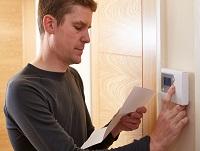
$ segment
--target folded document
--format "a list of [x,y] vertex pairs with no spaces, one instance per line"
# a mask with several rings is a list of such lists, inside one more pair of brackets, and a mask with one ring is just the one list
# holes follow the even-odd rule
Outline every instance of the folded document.
[[85,149],[92,146],[102,142],[112,130],[118,123],[123,116],[129,113],[134,112],[135,112],[138,107],[142,107],[143,106],[152,98],[153,94],[154,94],[152,90],[144,88],[138,87],[134,87],[129,95],[122,106],[119,110],[117,114],[115,115],[111,121],[108,126],[100,129],[95,130],[90,136],[87,141],[83,144],[81,148],[84,149]]

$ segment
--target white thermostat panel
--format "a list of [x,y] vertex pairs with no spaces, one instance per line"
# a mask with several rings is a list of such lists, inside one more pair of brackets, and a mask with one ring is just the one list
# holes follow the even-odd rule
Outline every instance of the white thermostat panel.
[[166,93],[172,84],[174,84],[175,88],[175,94],[172,98],[172,101],[177,104],[182,105],[188,105],[189,103],[189,74],[190,73],[186,72],[175,70],[164,68],[162,68],[161,71],[161,92],[162,96],[165,95],[166,95]]

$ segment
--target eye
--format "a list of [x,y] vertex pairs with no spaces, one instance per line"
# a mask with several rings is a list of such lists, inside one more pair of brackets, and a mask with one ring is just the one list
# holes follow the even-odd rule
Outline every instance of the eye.
[[74,27],[77,31],[81,31],[82,27],[83,26],[74,26]]

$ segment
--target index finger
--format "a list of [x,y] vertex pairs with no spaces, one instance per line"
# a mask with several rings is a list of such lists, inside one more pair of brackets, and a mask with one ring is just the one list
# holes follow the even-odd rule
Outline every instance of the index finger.
[[170,109],[174,107],[172,106],[176,105],[171,101],[172,99],[172,97],[175,93],[175,86],[173,85],[168,89],[167,93],[163,98],[162,110],[163,109]]
[[175,93],[175,87],[176,86],[172,85],[171,86],[168,90],[166,95],[165,96],[163,100],[167,102],[171,101],[172,97]]

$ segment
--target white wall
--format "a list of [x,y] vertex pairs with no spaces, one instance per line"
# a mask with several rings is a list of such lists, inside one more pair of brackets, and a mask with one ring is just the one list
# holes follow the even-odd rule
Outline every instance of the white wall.
[[168,68],[172,68],[182,70],[189,72],[191,72],[190,83],[190,105],[188,109],[188,115],[190,119],[190,123],[189,124],[185,129],[183,133],[171,150],[182,151],[194,151],[195,144],[195,121],[194,117],[195,111],[194,112],[195,106],[195,95],[194,90],[195,92],[194,75],[195,71],[194,50],[194,28],[193,1],[191,0],[190,1],[186,0],[167,0],[166,3],[166,24],[167,22],[166,31],[167,35],[166,36],[166,47],[167,45],[166,52],[166,65]]
[[195,82],[195,100],[196,98],[195,105],[195,122],[196,126],[195,131],[195,143],[196,141],[195,147],[195,151],[199,151],[200,149],[200,145],[199,141],[200,137],[200,108],[199,110],[200,104],[200,0],[194,0],[194,13],[195,25],[194,23],[195,35],[195,68],[196,72],[195,77],[196,77]]
[[[199,0],[158,0],[159,6],[158,16],[160,16],[158,23],[160,27],[160,33],[158,36],[158,41],[160,45],[158,45],[158,50],[160,49],[161,51],[158,57],[161,57],[159,61],[161,67],[165,67],[175,69],[183,70],[191,73],[190,76],[190,104],[188,108],[188,115],[190,119],[189,125],[186,127],[180,137],[171,148],[169,151],[199,151],[200,149],[197,140],[199,137],[199,120],[200,116],[199,110],[195,112],[195,107],[200,106],[199,99],[199,85],[199,75],[200,71],[199,67],[200,61],[196,58],[200,58],[200,49],[199,42],[200,44],[199,35],[199,10],[200,6],[199,4]],[[194,11],[196,7],[196,13]],[[196,45],[194,44],[196,40]],[[158,71],[160,70],[158,67]]]
[[83,52],[83,56],[82,54],[81,60],[82,60],[80,64],[74,65],[72,65],[73,67],[77,69],[83,81],[84,87],[85,99],[86,103],[89,113],[91,113],[91,73],[90,56],[90,44],[87,44],[85,47],[84,51]]
[[166,51],[167,49],[166,56],[166,63],[168,67],[169,67],[186,70],[189,71],[194,72],[194,27],[193,6],[193,0],[166,0]]

